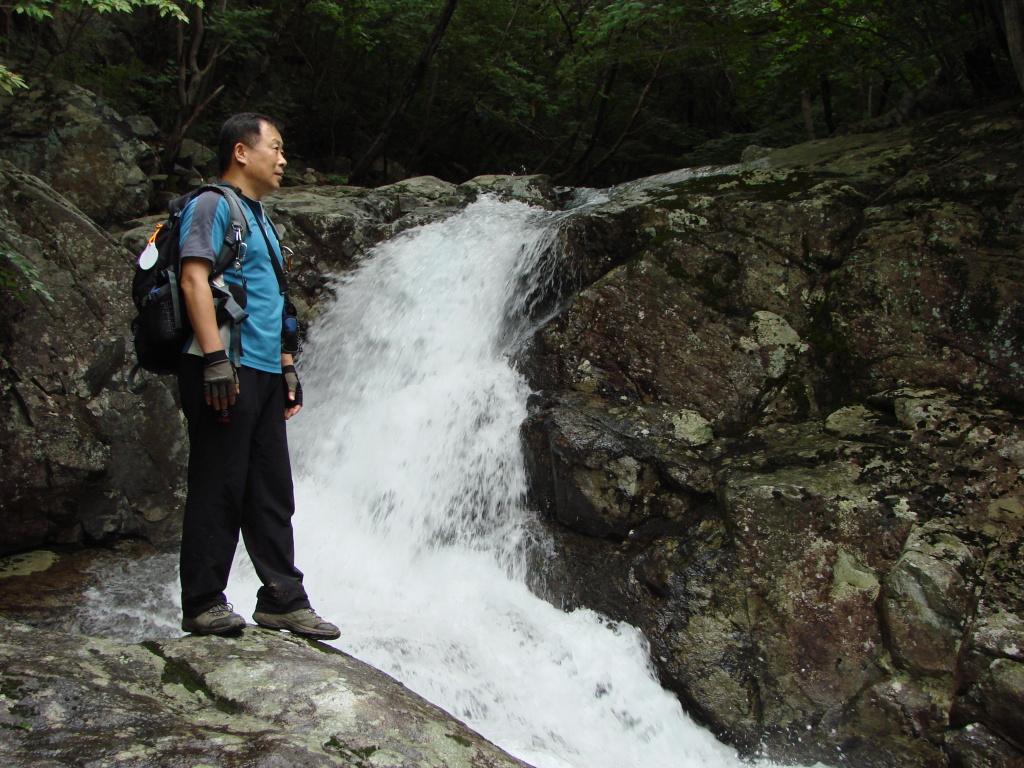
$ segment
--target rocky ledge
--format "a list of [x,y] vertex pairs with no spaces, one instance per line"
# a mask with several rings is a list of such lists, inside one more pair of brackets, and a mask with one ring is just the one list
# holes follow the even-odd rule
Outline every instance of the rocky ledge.
[[38,629],[0,618],[0,764],[44,768],[73,765],[137,768],[221,766],[276,768],[345,766],[387,768],[529,768],[388,676],[325,644],[250,626],[237,637],[186,637],[125,645],[87,636]]

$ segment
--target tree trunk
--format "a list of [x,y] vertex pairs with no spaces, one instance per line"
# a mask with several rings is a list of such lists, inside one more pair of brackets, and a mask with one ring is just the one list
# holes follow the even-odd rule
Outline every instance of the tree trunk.
[[893,84],[892,78],[885,78],[882,83],[879,90],[880,90],[876,111],[876,116],[881,116],[889,104],[890,91],[891,91]]
[[807,140],[813,140],[816,138],[812,111],[811,96],[807,89],[801,91],[801,105],[805,128],[805,136]]
[[1024,29],[1022,29],[1022,19],[1021,0],[1003,0],[1003,9],[1006,40],[1011,60],[1018,84],[1024,91]]
[[664,55],[662,54],[653,68],[651,76],[638,98],[633,111],[624,128],[610,149],[597,161],[584,171],[580,178],[584,180],[603,165],[615,154],[632,131],[635,123],[650,92],[660,75]]
[[586,106],[580,113],[580,118],[576,123],[574,130],[565,140],[559,142],[534,168],[532,173],[539,174],[543,172],[548,163],[553,161],[555,157],[560,155],[568,159],[572,154],[583,130],[584,121],[590,113],[594,103],[603,93],[606,80],[596,83],[592,90]]
[[[278,49],[281,40],[293,22],[302,17],[311,0],[299,0],[288,14],[283,16],[279,19],[271,36],[267,51],[273,51]],[[248,79],[239,102],[238,111],[246,111],[249,100],[256,86],[265,82],[265,77],[275,59],[270,55],[266,55],[261,58],[258,68],[249,72]]]
[[820,91],[824,117],[828,133],[831,136],[835,131],[835,123],[831,99],[831,85],[828,76],[823,74],[819,77]]
[[575,172],[591,155],[598,143],[603,126],[608,114],[612,91],[619,68],[619,62],[615,61],[607,71],[601,87],[598,103],[598,108],[590,138],[581,155],[571,162],[569,166],[552,175],[552,181],[558,181]]
[[[190,22],[187,26],[191,36],[186,40],[184,23],[178,22],[178,112],[175,125],[165,144],[162,160],[165,172],[172,173],[174,164],[188,130],[199,115],[226,87],[223,83],[204,96],[204,91],[208,90],[216,61],[226,52],[227,48],[210,50],[204,65],[200,66],[199,61],[205,35],[205,21],[203,5],[193,7]],[[221,1],[219,10],[223,10],[223,0]]]
[[406,81],[397,103],[385,121],[370,147],[353,169],[350,182],[357,184],[361,182],[376,159],[383,153],[396,123],[403,115],[425,77],[428,66],[443,38],[457,4],[458,0],[447,0],[428,42]]

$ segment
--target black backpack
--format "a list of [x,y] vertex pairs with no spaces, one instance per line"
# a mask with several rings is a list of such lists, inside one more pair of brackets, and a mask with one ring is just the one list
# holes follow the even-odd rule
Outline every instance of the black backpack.
[[[131,325],[137,363],[129,375],[128,384],[133,393],[145,388],[145,381],[135,384],[139,369],[161,375],[176,373],[191,329],[179,283],[180,267],[180,215],[187,203],[204,192],[213,191],[224,196],[230,207],[230,225],[210,275],[211,282],[230,265],[244,257],[244,250],[239,248],[250,231],[240,198],[230,186],[207,184],[173,200],[168,205],[169,218],[159,224],[137,264],[132,286],[132,298],[138,313]],[[245,319],[244,300],[224,289],[214,288],[214,295],[220,312],[227,312],[236,325]]]

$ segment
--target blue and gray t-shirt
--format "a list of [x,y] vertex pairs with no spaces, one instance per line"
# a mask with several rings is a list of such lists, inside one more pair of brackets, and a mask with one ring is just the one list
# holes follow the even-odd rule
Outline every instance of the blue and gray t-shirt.
[[[241,286],[244,276],[248,318],[241,325],[241,365],[271,373],[281,373],[281,336],[284,301],[271,259],[282,252],[274,230],[266,220],[262,204],[240,195],[250,230],[245,240],[246,248],[240,271],[229,266],[222,275],[226,283]],[[214,264],[230,225],[230,209],[227,200],[217,192],[206,192],[189,202],[181,213],[180,244],[182,258],[201,257]],[[189,352],[202,354],[194,340],[189,345]],[[264,232],[273,246],[273,255],[268,247]]]

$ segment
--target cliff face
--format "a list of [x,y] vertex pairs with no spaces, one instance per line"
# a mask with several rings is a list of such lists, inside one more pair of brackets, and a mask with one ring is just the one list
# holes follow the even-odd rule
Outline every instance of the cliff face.
[[550,584],[553,598],[594,607],[643,628],[662,678],[713,730],[748,749],[790,759],[866,765],[1021,765],[1024,706],[1024,505],[1022,428],[1024,316],[1021,120],[998,110],[938,119],[893,133],[816,142],[772,154],[764,167],[653,177],[612,191],[610,202],[577,219],[565,245],[579,275],[601,262],[602,276],[587,285],[538,333],[522,364],[539,393],[523,430],[536,504],[547,514],[560,551]]
[[0,157],[58,190],[90,218],[104,225],[115,224],[146,212],[155,188],[151,176],[158,171],[157,154],[135,135],[130,123],[118,115],[94,94],[76,85],[50,77],[30,77],[30,89],[0,94]]

